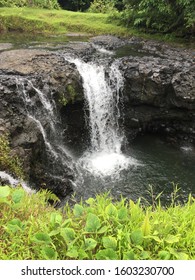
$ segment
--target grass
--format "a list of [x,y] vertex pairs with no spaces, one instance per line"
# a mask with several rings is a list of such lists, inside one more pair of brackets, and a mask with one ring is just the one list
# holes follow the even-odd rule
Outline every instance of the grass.
[[35,8],[9,8],[0,8],[0,33],[17,32],[19,35],[23,33],[33,36],[34,35],[40,34],[45,36],[54,34],[63,36],[69,33],[75,33],[88,36],[105,35],[114,35],[122,37],[128,37],[135,36],[147,39],[152,39],[169,43],[173,43],[177,46],[193,46],[193,39],[191,41],[176,37],[172,34],[149,34],[132,27],[126,27],[118,25],[116,21],[110,21],[109,14],[75,12],[63,10],[51,10]]
[[114,35],[124,37],[137,36],[142,37],[148,39],[153,39],[162,41],[173,42],[179,44],[185,44],[190,43],[183,40],[176,38],[172,35],[152,34],[147,34],[136,29],[132,27],[127,28],[123,26],[118,25],[116,21],[111,22],[108,14],[76,12],[69,11],[63,10],[51,10],[35,8],[9,8],[0,8],[0,33],[3,32],[16,31],[23,32],[29,34],[38,34],[51,35],[49,34],[65,35],[68,33],[79,33],[92,36],[99,35]]
[[168,260],[195,259],[195,222],[194,218],[195,208],[195,201],[190,195],[187,203],[183,205],[176,204],[174,200],[170,206],[166,208],[162,207],[159,201],[156,203],[155,208],[151,206],[143,206],[139,200],[135,202],[122,199],[119,201],[115,202],[107,195],[99,195],[95,198],[90,198],[86,201],[78,203],[72,207],[68,204],[61,210],[57,210],[48,204],[48,199],[56,199],[51,193],[45,192],[39,192],[35,194],[28,194],[20,187],[14,189],[6,186],[0,188],[0,259],[4,260],[13,259],[23,260],[24,259],[61,259],[68,260],[73,259],[88,260],[109,259],[113,260],[130,259],[140,260],[141,259]]
[[108,15],[103,14],[75,12],[62,10],[51,10],[31,8],[0,8],[0,30],[5,31],[15,31],[32,32],[37,33],[37,32],[65,34],[65,33],[70,32],[85,33],[93,35],[102,34],[110,34],[123,36],[127,36],[131,34],[130,30],[124,27],[118,26],[116,24],[108,23]]

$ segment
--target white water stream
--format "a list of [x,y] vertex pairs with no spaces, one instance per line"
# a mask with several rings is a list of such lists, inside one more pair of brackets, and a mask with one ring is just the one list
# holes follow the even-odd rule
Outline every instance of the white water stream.
[[[52,94],[50,91],[50,98],[40,90],[34,86],[30,80],[26,79],[21,79],[21,78],[17,80],[17,84],[23,99],[26,109],[28,117],[34,121],[39,129],[42,135],[47,149],[51,156],[56,160],[63,165],[66,166],[67,157],[71,158],[72,156],[70,152],[63,144],[60,138],[60,134],[59,134],[57,129],[57,125],[59,121],[55,106],[55,102],[52,102]],[[31,87],[36,93],[36,98],[30,96],[29,91],[25,87]],[[37,102],[38,101],[42,104],[37,107]]]
[[124,140],[124,135],[122,129],[120,128],[119,121],[121,116],[119,106],[123,84],[123,77],[117,65],[117,61],[114,62],[109,66],[100,65],[93,62],[86,63],[79,59],[65,58],[70,62],[75,64],[83,80],[83,85],[86,104],[86,108],[89,112],[88,123],[90,130],[91,147],[86,151],[80,159],[79,162],[83,168],[96,175],[105,176],[119,175],[120,170],[127,169],[129,165],[136,165],[139,163],[134,159],[126,156],[120,151]]
[[27,184],[27,183],[22,180],[16,179],[7,173],[3,171],[0,171],[0,178],[7,181],[12,187],[17,187],[18,185],[22,186],[25,191],[29,193],[34,193],[35,191],[30,188]]

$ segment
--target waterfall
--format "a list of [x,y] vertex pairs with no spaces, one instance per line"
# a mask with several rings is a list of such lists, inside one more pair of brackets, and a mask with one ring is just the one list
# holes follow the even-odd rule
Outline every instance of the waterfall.
[[[87,63],[78,58],[74,59],[75,58],[66,57],[65,59],[75,64],[83,80],[83,86],[86,103],[86,107],[89,116],[87,121],[90,131],[90,135],[91,147],[84,153],[79,162],[86,170],[95,174],[95,175],[106,176],[114,175],[118,174],[121,169],[127,168],[131,160],[121,153],[121,147],[124,139],[124,135],[119,123],[120,117],[121,117],[119,105],[123,86],[123,77],[117,65],[117,60],[115,61],[109,66],[92,62]],[[133,159],[131,161],[132,164]]]
[[12,177],[12,176],[7,173],[3,171],[0,171],[0,178],[9,182],[9,184],[13,187],[17,187],[15,186],[21,185],[26,192],[30,193],[34,193],[35,191],[30,188],[27,184],[27,183],[22,180],[16,179]]
[[61,173],[63,177],[63,167],[67,169],[67,160],[68,160],[70,168],[74,168],[71,166],[72,162],[72,156],[69,150],[64,146],[62,136],[62,131],[60,128],[60,122],[55,103],[53,100],[52,92],[46,93],[35,87],[32,82],[28,79],[24,78],[17,78],[17,87],[20,94],[23,100],[28,117],[33,120],[39,129],[41,133],[44,140],[45,145],[47,152],[47,156],[49,157],[50,165],[53,165],[53,177],[58,176],[55,171],[57,170],[56,166],[61,166]]

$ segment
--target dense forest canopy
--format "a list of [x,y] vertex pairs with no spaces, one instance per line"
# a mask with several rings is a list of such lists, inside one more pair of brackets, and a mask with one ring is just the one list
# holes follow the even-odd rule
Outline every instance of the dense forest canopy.
[[109,13],[110,15],[109,19],[127,27],[130,26],[143,29],[148,32],[157,32],[168,33],[175,32],[180,35],[194,35],[195,31],[195,0],[12,0],[0,0],[0,7],[6,6],[9,7],[18,6],[20,7],[25,6],[46,8],[53,9],[58,9],[60,8],[73,11],[91,12],[100,13]]

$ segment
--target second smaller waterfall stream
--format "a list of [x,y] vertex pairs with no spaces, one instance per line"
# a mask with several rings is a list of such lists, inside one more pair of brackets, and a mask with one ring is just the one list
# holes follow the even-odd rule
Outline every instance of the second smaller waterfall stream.
[[86,109],[88,112],[88,117],[87,121],[90,131],[90,138],[91,146],[83,155],[79,160],[79,164],[86,170],[95,175],[101,176],[117,176],[120,172],[120,170],[126,169],[131,164],[135,165],[138,163],[135,159],[127,157],[120,151],[124,140],[124,135],[119,123],[121,116],[119,105],[123,86],[123,77],[117,65],[117,60],[110,65],[106,65],[93,62],[89,62],[87,63],[78,58],[74,59],[68,59],[68,61],[75,64],[83,80],[83,86],[86,103]]

